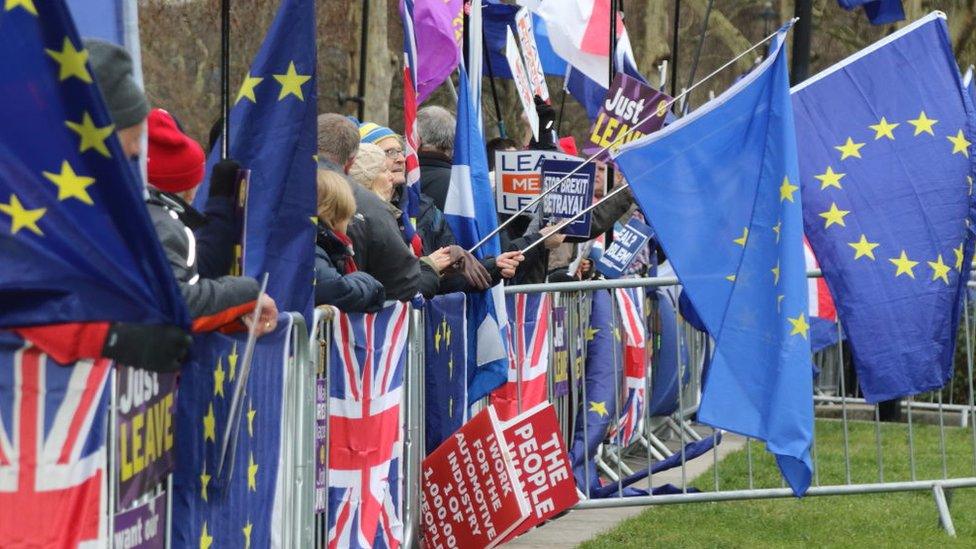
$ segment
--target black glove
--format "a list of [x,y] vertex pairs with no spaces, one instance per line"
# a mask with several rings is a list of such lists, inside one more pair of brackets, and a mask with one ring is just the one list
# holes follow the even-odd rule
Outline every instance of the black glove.
[[238,176],[241,166],[237,161],[230,159],[225,159],[215,164],[212,170],[210,181],[209,197],[233,197]]
[[102,356],[113,360],[120,364],[160,372],[171,372],[179,370],[193,339],[182,329],[168,325],[150,325],[126,323],[113,323],[110,328],[102,350]]
[[539,120],[539,141],[532,140],[530,144],[530,148],[536,150],[556,150],[554,137],[556,113],[552,106],[541,99],[537,94],[534,98],[535,106]]

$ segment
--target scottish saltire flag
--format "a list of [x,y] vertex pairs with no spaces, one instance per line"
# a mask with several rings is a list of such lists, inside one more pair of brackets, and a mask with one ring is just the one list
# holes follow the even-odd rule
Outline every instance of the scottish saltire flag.
[[547,293],[520,294],[506,295],[506,304],[510,323],[511,343],[509,347],[509,361],[507,381],[491,393],[490,403],[494,406],[499,419],[508,420],[525,411],[547,400],[547,373],[550,360],[550,336],[551,296]]
[[589,494],[601,486],[594,459],[611,426],[617,416],[617,395],[622,377],[622,359],[619,328],[614,323],[614,306],[609,291],[599,290],[593,292],[589,323],[585,326],[586,354],[584,373],[584,391],[581,395],[581,405],[577,410],[576,427],[569,453],[577,486],[582,492]]
[[[286,503],[278,477],[285,435],[292,427],[283,424],[282,404],[286,394],[285,380],[294,346],[305,343],[292,341],[291,315],[281,314],[275,331],[257,340],[244,397],[244,407],[237,426],[230,425],[231,403],[235,387],[241,380],[241,362],[246,344],[246,333],[230,337],[217,333],[197,335],[191,350],[191,358],[182,369],[175,427],[176,469],[174,473],[173,524],[174,545],[181,547],[260,547],[281,546],[284,527],[288,524],[281,518]],[[239,430],[236,446],[228,450],[228,458],[218,482],[217,471],[224,432],[234,428]]]
[[805,493],[812,476],[810,453],[813,430],[812,382],[807,291],[802,241],[803,232],[793,119],[788,87],[787,59],[783,49],[787,26],[774,39],[768,58],[719,97],[662,130],[625,146],[616,161],[630,182],[636,198],[659,239],[697,313],[716,343],[703,391],[698,421],[767,441],[767,449],[775,455],[782,474],[797,496]]
[[427,302],[424,308],[425,322],[425,428],[426,454],[430,453],[468,420],[467,391],[467,351],[466,298],[461,292],[447,295],[440,295]]
[[101,546],[107,544],[107,426],[111,368],[108,360],[78,362],[75,366],[60,364],[10,333],[0,332],[0,547],[76,547],[82,544]]
[[412,12],[417,61],[414,84],[417,89],[417,104],[421,103],[450,76],[461,60],[461,41],[463,33],[462,0],[412,0],[413,7]]
[[795,115],[806,232],[837,303],[838,314],[851,347],[861,389],[870,403],[940,388],[950,379],[961,300],[968,279],[971,250],[970,214],[973,165],[971,142],[975,134],[973,102],[961,82],[944,19],[933,13],[794,88],[792,97]]
[[0,271],[0,328],[70,322],[119,321],[189,325],[186,309],[142,200],[141,187],[120,146],[87,62],[88,56],[63,2],[9,2],[0,12],[0,86],[5,92],[0,107]]
[[614,290],[619,322],[623,329],[623,386],[625,398],[614,431],[619,433],[619,444],[624,447],[629,445],[640,432],[642,424],[646,390],[646,340],[647,336],[644,288],[620,288]]
[[[464,67],[459,67],[459,76],[457,122],[451,180],[446,199],[444,213],[459,246],[469,249],[497,227],[497,219],[489,177],[484,141],[470,103],[469,84]],[[468,369],[469,383],[468,394],[469,402],[476,402],[507,380],[508,335],[506,311],[502,285],[498,284],[489,291],[468,294]],[[495,235],[473,253],[478,258],[497,256],[500,252],[499,238]]]
[[[315,70],[316,64],[314,0],[283,0],[262,45],[243,81],[230,114],[229,156],[251,171],[246,208],[243,262],[245,275],[260,278],[265,272],[269,273],[268,291],[280,311],[298,311],[311,320],[314,261],[316,186],[315,180],[316,126],[317,111]],[[202,210],[208,194],[209,177],[204,179],[197,196],[197,206]],[[208,159],[208,170],[218,161],[222,145],[218,143]]]
[[419,192],[420,169],[417,152],[419,148],[419,138],[416,127],[417,105],[417,47],[413,24],[414,0],[401,0],[400,11],[404,34],[403,51],[404,58],[403,81],[404,110],[405,172],[405,186],[400,205],[404,238],[407,243],[412,242],[416,233],[415,222],[419,212],[420,197]]
[[332,340],[330,348],[330,395],[328,496],[329,500],[328,533],[329,547],[398,547],[403,541],[403,527],[400,515],[402,495],[401,476],[403,441],[401,434],[401,409],[404,397],[403,383],[406,357],[409,305],[398,302],[373,315],[338,313],[332,324]]
[[844,9],[850,11],[862,7],[870,22],[875,25],[880,25],[894,23],[905,19],[904,9],[902,0],[837,0],[838,4]]

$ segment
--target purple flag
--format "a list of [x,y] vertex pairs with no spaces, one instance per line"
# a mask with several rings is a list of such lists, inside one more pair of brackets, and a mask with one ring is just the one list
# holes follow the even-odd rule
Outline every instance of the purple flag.
[[463,30],[462,0],[414,0],[413,18],[417,47],[417,76],[418,104],[422,103],[457,67],[460,60],[460,47]]

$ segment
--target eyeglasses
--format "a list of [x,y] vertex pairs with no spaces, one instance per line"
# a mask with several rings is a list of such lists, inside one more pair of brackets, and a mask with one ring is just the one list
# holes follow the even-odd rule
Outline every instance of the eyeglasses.
[[399,148],[393,148],[384,150],[384,154],[391,159],[397,159],[399,156],[404,155],[404,151]]

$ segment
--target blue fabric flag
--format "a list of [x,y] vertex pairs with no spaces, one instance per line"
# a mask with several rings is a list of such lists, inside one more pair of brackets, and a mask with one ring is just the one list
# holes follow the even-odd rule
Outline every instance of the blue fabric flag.
[[862,7],[870,22],[875,25],[880,25],[892,23],[906,19],[902,0],[837,0],[839,5],[844,9],[850,11],[858,7]]
[[[471,106],[466,71],[462,65],[459,70],[458,103],[453,165],[444,211],[445,217],[455,236],[459,246],[469,249],[497,227],[497,216],[489,177],[485,146],[479,123]],[[484,292],[467,294],[469,403],[477,401],[507,380],[508,360],[508,340],[507,319],[502,284]],[[473,253],[480,259],[500,254],[500,241],[496,234]]]
[[233,462],[227,461],[221,475],[227,477],[228,467],[233,467],[228,483],[219,485],[216,472],[223,434],[228,428],[232,396],[236,385],[241,379],[238,361],[244,353],[246,333],[230,337],[215,333],[196,336],[190,359],[181,372],[175,427],[176,469],[174,473],[173,524],[174,547],[271,547],[275,538],[280,546],[281,514],[285,504],[280,493],[277,478],[282,445],[282,404],[285,398],[285,377],[291,346],[308,342],[291,342],[292,324],[290,315],[281,314],[276,331],[257,340],[246,389]]
[[464,294],[456,293],[438,296],[426,304],[424,311],[425,317],[425,395],[426,417],[425,425],[426,453],[432,452],[467,420],[467,333],[465,309],[466,301]]
[[0,275],[0,328],[68,322],[120,321],[190,325],[186,309],[143,202],[140,185],[121,148],[108,113],[88,66],[86,52],[64,4],[59,2],[15,3],[0,13],[0,89],[4,90],[0,111]]
[[[621,386],[624,373],[620,335],[614,323],[613,304],[609,291],[593,291],[589,324],[585,331],[586,346],[586,359],[584,373],[585,397],[577,411],[576,427],[569,453],[577,487],[589,495],[601,487],[594,459],[600,445],[606,437],[613,420],[617,415],[617,389]],[[586,487],[587,469],[589,482]]]
[[[659,333],[652,353],[651,382],[651,394],[648,405],[650,417],[667,416],[678,410],[679,370],[680,364],[689,364],[687,337],[680,331],[680,342],[677,320],[677,305],[674,298],[674,292],[660,287],[653,295],[652,300],[656,301],[659,322],[656,327]],[[690,378],[687,368],[682,384]]]
[[[484,53],[486,60],[483,70],[485,76],[492,74],[496,77],[510,79],[512,78],[505,54],[507,35],[507,28],[511,28],[513,35],[517,37],[518,33],[515,23],[515,16],[520,8],[514,5],[503,4],[496,0],[488,0],[483,6],[483,34],[486,46]],[[549,41],[545,23],[538,15],[532,14],[533,30],[541,64],[546,75],[564,77],[566,72],[566,62],[554,52]],[[491,62],[491,74],[488,66]]]
[[970,233],[967,229],[973,168],[970,140],[974,134],[972,101],[962,85],[944,20],[932,14],[797,87],[793,92],[806,234],[819,260],[851,346],[860,384],[867,401],[875,402],[940,388],[951,377],[956,329],[969,268]]
[[[81,35],[86,38],[97,38],[121,45],[125,45],[125,9],[129,8],[129,0],[67,0],[67,4]],[[135,2],[131,2],[131,8],[136,9]]]
[[[245,217],[245,234],[243,250],[244,275],[260,278],[265,272],[269,273],[268,292],[275,300],[279,311],[300,311],[310,322],[313,299],[316,188],[315,171],[317,101],[315,72],[316,62],[314,1],[310,0],[284,0],[243,82],[230,115],[229,156],[251,172]],[[208,193],[208,176],[197,194],[197,206],[202,210]],[[218,160],[222,144],[218,141],[208,160],[208,172]]]
[[812,477],[810,453],[813,431],[812,381],[801,203],[792,110],[789,97],[784,27],[776,37],[766,60],[723,94],[667,128],[624,147],[617,160],[695,308],[717,345],[705,381],[698,418],[704,423],[767,441],[767,449],[775,455],[781,472],[797,496],[805,493]]

